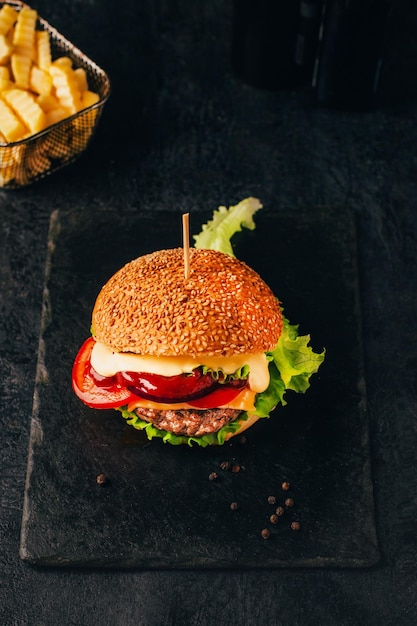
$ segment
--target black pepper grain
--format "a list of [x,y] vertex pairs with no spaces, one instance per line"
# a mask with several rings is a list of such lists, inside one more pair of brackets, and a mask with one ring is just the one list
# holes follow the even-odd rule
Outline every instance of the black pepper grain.
[[212,480],[216,480],[218,478],[218,474],[215,472],[211,472],[208,477],[210,481],[211,480],[212,482]]
[[239,464],[233,464],[231,468],[232,473],[237,473],[239,472],[241,468]]
[[269,504],[275,504],[276,502],[276,497],[273,495],[269,495],[271,496],[268,496],[267,500]]
[[276,509],[276,513],[279,517],[285,514],[283,513],[285,512],[283,507],[282,506],[278,506]]
[[97,484],[102,485],[106,484],[108,481],[107,477],[104,473],[100,473],[96,478],[96,480]]
[[287,498],[284,503],[287,508],[290,508],[294,506],[294,500],[291,498]]
[[232,502],[230,505],[230,509],[233,510],[238,510],[239,508],[239,504],[236,502]]
[[296,531],[300,530],[300,523],[297,521],[293,521],[290,526],[292,530]]
[[270,533],[269,529],[265,528],[263,530],[262,528],[261,534],[263,538],[264,539],[268,539],[270,537]]
[[290,489],[290,483],[288,481],[284,481],[281,486],[282,488],[282,490],[287,491]]
[[226,471],[230,470],[231,466],[230,462],[228,461],[223,461],[220,465],[221,469],[225,471]]
[[277,514],[272,514],[269,519],[272,524],[274,524],[278,523],[279,517]]

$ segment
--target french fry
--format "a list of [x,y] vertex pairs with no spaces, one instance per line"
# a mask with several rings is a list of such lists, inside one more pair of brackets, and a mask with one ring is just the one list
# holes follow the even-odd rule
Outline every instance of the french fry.
[[36,46],[36,58],[37,64],[39,68],[46,71],[49,70],[52,61],[50,40],[49,31],[36,31],[36,36],[35,40]]
[[[85,148],[93,132],[99,110],[93,106],[100,101],[100,94],[90,89],[87,72],[84,67],[76,67],[71,57],[66,52],[56,59],[52,58],[52,36],[48,29],[38,26],[38,13],[25,4],[18,10],[5,3],[0,11],[0,187],[24,185],[49,170],[55,160],[69,161]],[[43,133],[31,143],[30,138],[51,126],[51,133]],[[81,116],[75,114],[92,107]],[[73,116],[66,124],[59,124]]]
[[0,34],[0,64],[4,65],[8,62],[13,49],[12,45],[9,42],[4,34]]
[[13,87],[13,83],[10,79],[10,74],[9,70],[7,66],[0,66],[0,92]]
[[11,66],[12,72],[16,86],[23,89],[29,89],[30,79],[30,72],[32,63],[30,57],[26,55],[22,55],[14,52],[11,56]]
[[45,128],[47,124],[46,115],[38,104],[33,96],[26,91],[21,89],[12,89],[3,93],[3,98],[25,124],[33,134],[39,132]]
[[0,93],[10,89],[14,87],[14,86],[13,82],[7,79],[0,78]]
[[29,80],[30,89],[34,92],[38,94],[46,95],[50,95],[52,90],[52,78],[48,72],[41,69],[33,64],[31,68]]
[[68,111],[66,109],[59,107],[53,109],[46,113],[47,125],[47,126],[51,126],[66,119],[69,115]]
[[18,14],[13,39],[13,44],[19,51],[19,53],[27,56],[34,57],[35,32],[37,19],[37,11],[24,6]]
[[15,10],[9,4],[4,4],[0,11],[0,34],[7,35],[13,25],[16,21],[19,13]]
[[11,165],[8,166],[4,168],[1,168],[0,173],[0,187],[4,187],[5,186],[15,179],[15,166]]
[[62,67],[72,69],[73,64],[71,58],[67,56],[63,56],[54,60],[53,63],[54,66]]
[[38,150],[35,154],[33,151],[27,156],[26,163],[30,179],[46,171],[50,168],[51,164],[50,160],[47,155],[41,154]]
[[82,93],[88,90],[88,83],[87,76],[86,72],[84,68],[76,68],[73,72],[76,81],[80,92]]
[[83,92],[82,97],[82,102],[83,108],[86,108],[91,106],[95,104],[99,101],[99,95],[95,92],[91,91],[87,89],[87,90]]
[[22,139],[27,133],[27,129],[19,119],[14,112],[3,99],[0,98],[0,131],[9,143]]
[[53,110],[59,108],[59,103],[55,96],[51,93],[47,94],[39,94],[36,100],[39,105],[46,114]]
[[81,104],[81,96],[77,81],[71,68],[63,65],[56,65],[53,63],[49,70],[52,77],[53,85],[55,89],[55,93],[62,107],[66,109],[72,114],[73,114],[80,110]]
[[56,136],[56,134],[53,130],[52,133],[46,137],[43,147],[45,149],[45,153],[52,159],[64,159],[68,158],[69,154],[68,147],[66,143],[61,140],[63,139],[59,136]]

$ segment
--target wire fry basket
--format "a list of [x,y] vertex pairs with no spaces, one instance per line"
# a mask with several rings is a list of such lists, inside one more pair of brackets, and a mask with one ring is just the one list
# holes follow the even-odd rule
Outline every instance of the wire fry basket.
[[[87,147],[91,140],[97,127],[104,105],[110,95],[110,82],[106,73],[47,22],[38,15],[36,29],[49,31],[52,60],[65,56],[72,60],[74,67],[85,69],[88,82],[88,88],[98,94],[99,98],[96,103],[47,127],[41,131],[18,141],[6,143],[0,139],[0,189],[16,189],[30,184],[73,162]],[[29,5],[17,0],[11,0],[7,2],[0,2],[0,9],[6,4],[11,6],[16,12]]]

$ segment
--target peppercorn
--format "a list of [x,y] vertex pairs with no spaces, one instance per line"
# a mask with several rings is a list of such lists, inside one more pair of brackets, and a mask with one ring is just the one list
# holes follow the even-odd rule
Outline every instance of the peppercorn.
[[282,506],[278,506],[276,509],[276,513],[279,518],[281,516],[284,515],[284,508]]
[[264,539],[268,539],[270,537],[270,533],[269,529],[265,528],[263,530],[262,528],[261,534],[263,538]]
[[228,461],[223,461],[220,465],[221,469],[225,471],[226,471],[230,470],[231,466],[230,462]]
[[294,500],[291,498],[287,498],[284,503],[286,507],[290,508],[294,506]]
[[230,509],[233,510],[238,510],[239,508],[239,504],[236,502],[232,502],[230,505]]
[[232,473],[237,473],[239,472],[241,468],[239,464],[234,464],[231,469]]
[[96,480],[97,484],[102,485],[106,484],[108,481],[107,477],[104,473],[100,473],[97,477]]
[[288,481],[284,481],[281,486],[282,488],[282,490],[287,491],[290,489],[290,483]]
[[278,523],[279,518],[277,514],[272,514],[269,519],[272,524],[274,524]]
[[211,472],[208,477],[210,481],[211,480],[212,482],[212,480],[216,480],[218,478],[218,474],[215,472]]
[[276,497],[273,495],[269,495],[271,496],[268,496],[267,500],[269,504],[275,504],[276,502]]
[[290,526],[292,530],[296,531],[300,530],[300,523],[297,521],[293,521]]

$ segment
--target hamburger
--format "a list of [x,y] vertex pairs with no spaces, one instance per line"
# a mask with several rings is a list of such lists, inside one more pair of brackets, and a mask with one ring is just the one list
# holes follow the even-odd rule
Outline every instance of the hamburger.
[[77,396],[90,408],[118,410],[131,426],[145,431],[148,438],[158,437],[171,444],[207,445],[221,444],[250,427],[261,418],[268,417],[278,403],[286,404],[284,395],[288,389],[306,391],[311,374],[317,370],[325,354],[316,355],[308,345],[309,336],[299,337],[297,328],[285,319],[280,302],[257,272],[229,253],[207,248],[190,248],[189,253],[189,272],[184,275],[184,255],[182,247],[148,253],[129,262],[111,277],[98,294],[92,313],[92,335],[84,342],[75,359],[72,374],[72,386]]

